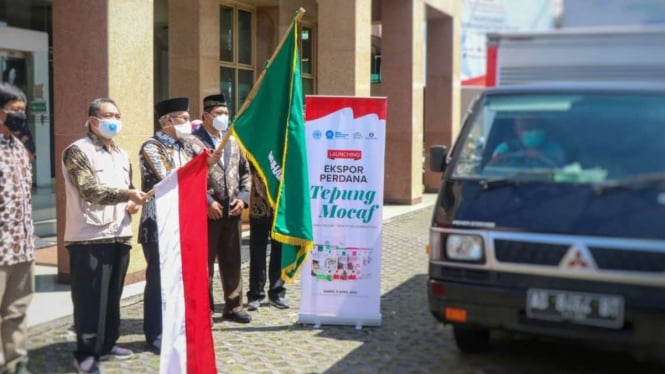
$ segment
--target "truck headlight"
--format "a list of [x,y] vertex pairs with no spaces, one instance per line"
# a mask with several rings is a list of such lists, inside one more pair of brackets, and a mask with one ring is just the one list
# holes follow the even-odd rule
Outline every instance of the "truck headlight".
[[451,234],[446,237],[446,251],[445,249],[446,258],[450,260],[462,261],[481,262],[484,258],[484,251],[482,238],[474,235]]

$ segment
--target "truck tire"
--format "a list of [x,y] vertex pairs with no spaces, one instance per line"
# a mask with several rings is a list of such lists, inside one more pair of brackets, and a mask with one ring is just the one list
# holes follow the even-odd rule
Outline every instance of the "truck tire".
[[474,353],[487,352],[490,348],[490,331],[486,329],[476,328],[471,328],[471,327],[455,325],[453,331],[456,344],[459,350],[463,352]]

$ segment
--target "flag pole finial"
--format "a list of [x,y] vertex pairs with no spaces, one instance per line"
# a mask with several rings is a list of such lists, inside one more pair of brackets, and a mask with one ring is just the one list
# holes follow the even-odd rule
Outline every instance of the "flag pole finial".
[[300,21],[300,20],[304,15],[306,11],[305,10],[303,7],[300,7],[300,8],[296,10],[295,15],[295,19],[296,21]]

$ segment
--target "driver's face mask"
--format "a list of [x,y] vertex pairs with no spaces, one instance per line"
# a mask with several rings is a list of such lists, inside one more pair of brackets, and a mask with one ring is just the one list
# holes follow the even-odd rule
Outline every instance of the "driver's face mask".
[[545,139],[545,134],[543,130],[528,130],[523,132],[521,136],[521,140],[525,147],[530,148],[536,148],[542,145]]

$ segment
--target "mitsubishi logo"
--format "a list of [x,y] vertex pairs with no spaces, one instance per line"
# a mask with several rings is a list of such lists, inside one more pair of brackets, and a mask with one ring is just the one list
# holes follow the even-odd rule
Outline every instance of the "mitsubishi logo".
[[588,262],[582,258],[582,254],[579,250],[575,250],[575,257],[574,259],[569,261],[567,264],[568,267],[578,267],[587,268],[588,266]]
[[587,270],[596,268],[596,264],[587,247],[582,244],[573,244],[568,250],[560,262],[559,267],[561,268],[579,270]]

